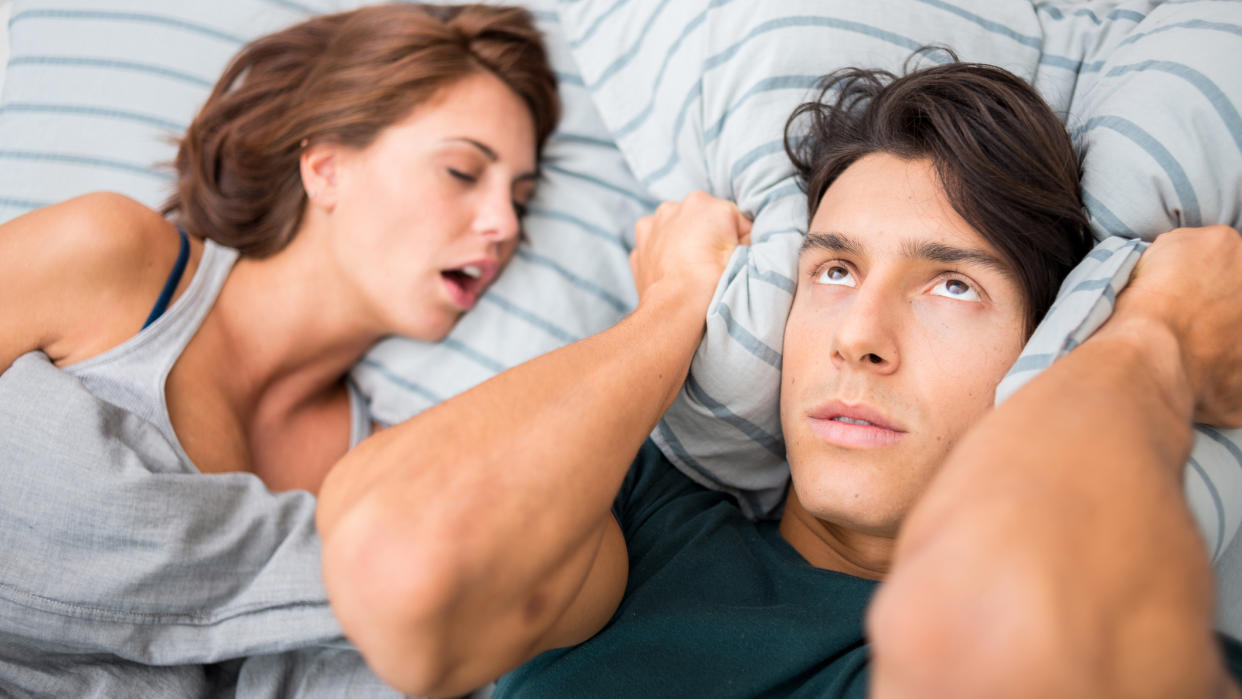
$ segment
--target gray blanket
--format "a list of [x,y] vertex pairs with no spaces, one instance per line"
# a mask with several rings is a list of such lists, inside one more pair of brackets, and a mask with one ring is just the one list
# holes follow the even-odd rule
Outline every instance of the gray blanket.
[[0,378],[0,542],[0,688],[34,696],[391,696],[345,640],[328,605],[320,574],[320,544],[314,525],[315,497],[305,492],[272,493],[253,474],[202,474],[183,460],[153,425],[91,395],[78,380],[54,367],[41,352],[23,355]]

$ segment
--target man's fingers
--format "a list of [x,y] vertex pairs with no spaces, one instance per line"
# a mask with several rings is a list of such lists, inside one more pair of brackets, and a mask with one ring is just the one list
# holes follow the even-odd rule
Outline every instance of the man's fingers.
[[641,247],[645,242],[648,237],[652,227],[652,220],[650,216],[645,216],[638,219],[634,224],[635,244],[635,248]]
[[753,227],[753,223],[752,219],[739,209],[735,209],[736,215],[736,223],[739,236],[739,245],[750,245],[750,234]]

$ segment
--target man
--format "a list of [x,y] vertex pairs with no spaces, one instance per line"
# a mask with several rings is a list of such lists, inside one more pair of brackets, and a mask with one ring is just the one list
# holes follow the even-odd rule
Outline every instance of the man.
[[[639,224],[633,264],[641,301],[634,313],[613,329],[523,365],[363,444],[334,470],[322,492],[319,513],[329,595],[347,633],[380,676],[404,691],[427,694],[461,693],[535,657],[499,684],[502,696],[862,696],[870,686],[876,696],[1212,696],[1233,690],[1212,633],[1207,560],[1178,490],[1192,415],[1242,425],[1242,353],[1222,340],[1242,317],[1242,290],[1227,270],[1242,262],[1242,241],[1230,230],[1175,232],[1158,241],[1106,328],[995,411],[992,394],[1066,272],[1086,248],[1072,149],[1058,121],[1029,87],[997,68],[956,64],[895,79],[858,70],[831,77],[825,88],[837,103],[807,105],[812,137],[795,153],[814,213],[798,264],[797,291],[785,333],[781,411],[793,482],[780,524],[748,522],[724,496],[694,486],[643,441],[684,380],[718,276],[749,225],[733,206],[699,194]],[[1100,494],[1121,476],[1129,485],[1124,503]]]

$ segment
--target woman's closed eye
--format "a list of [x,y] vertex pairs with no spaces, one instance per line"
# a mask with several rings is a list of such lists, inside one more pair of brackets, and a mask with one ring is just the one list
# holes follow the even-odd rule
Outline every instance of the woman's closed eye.
[[957,300],[978,302],[982,300],[980,294],[970,283],[958,278],[947,278],[940,281],[932,287],[929,293]]
[[446,168],[449,175],[458,180],[469,183],[475,183],[479,180],[477,177],[467,172],[453,168]]

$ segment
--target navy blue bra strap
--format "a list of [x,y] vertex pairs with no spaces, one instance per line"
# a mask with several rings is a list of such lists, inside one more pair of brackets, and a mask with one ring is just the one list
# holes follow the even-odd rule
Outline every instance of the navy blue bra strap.
[[165,284],[153,308],[142,327],[144,329],[149,326],[164,314],[183,275],[187,265],[189,254],[189,243],[187,235],[183,229],[178,226],[177,230],[180,235],[180,246],[179,253],[172,271]]

